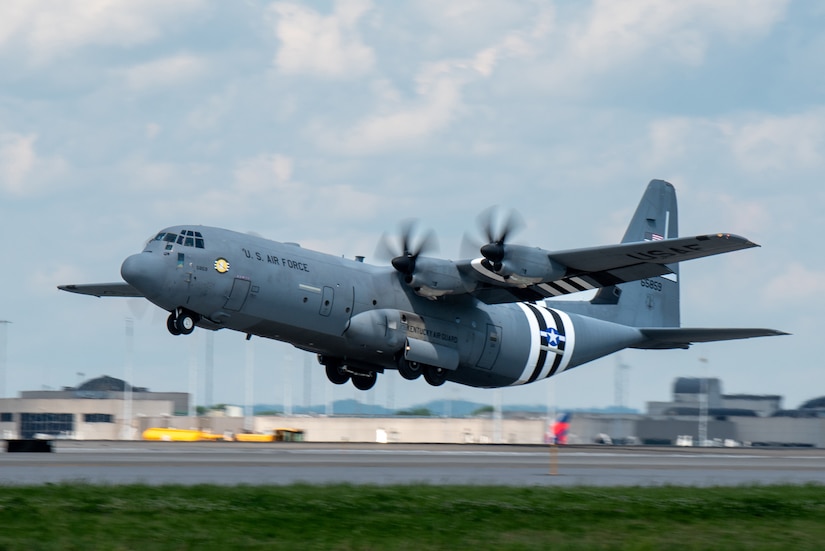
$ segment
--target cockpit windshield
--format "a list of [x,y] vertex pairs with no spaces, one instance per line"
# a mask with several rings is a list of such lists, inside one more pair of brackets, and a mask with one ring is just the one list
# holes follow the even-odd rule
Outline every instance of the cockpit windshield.
[[162,232],[155,236],[154,241],[161,241],[166,243],[166,249],[170,250],[174,244],[202,249],[204,248],[204,241],[201,233],[197,231],[187,230],[181,230],[180,233]]

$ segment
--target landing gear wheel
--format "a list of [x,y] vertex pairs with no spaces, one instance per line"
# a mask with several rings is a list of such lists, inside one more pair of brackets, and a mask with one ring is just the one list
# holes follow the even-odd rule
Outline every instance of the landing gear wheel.
[[326,374],[329,381],[335,384],[339,385],[343,385],[350,379],[350,375],[343,370],[341,364],[331,363],[325,365]]
[[446,370],[440,367],[427,365],[424,368],[423,372],[425,380],[432,386],[439,386],[443,385],[446,380]]
[[408,361],[402,356],[398,361],[398,370],[400,375],[407,380],[414,380],[420,377],[422,373],[422,366],[417,362]]
[[178,327],[177,322],[177,318],[175,312],[172,312],[167,319],[167,328],[169,332],[173,335],[178,336],[176,335],[181,335],[181,331]]
[[355,387],[360,390],[365,391],[369,390],[375,386],[377,380],[377,376],[376,372],[369,372],[362,375],[355,375],[351,377],[352,382]]
[[191,334],[194,330],[196,323],[195,317],[187,312],[181,312],[176,319],[175,324],[180,333],[180,334],[187,335]]

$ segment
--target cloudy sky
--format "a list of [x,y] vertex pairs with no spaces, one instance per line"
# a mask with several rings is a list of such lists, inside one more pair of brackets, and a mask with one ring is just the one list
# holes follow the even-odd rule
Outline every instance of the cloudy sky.
[[[619,361],[629,366],[625,403],[641,409],[647,400],[668,400],[673,378],[707,373],[722,378],[726,393],[784,394],[786,408],[825,393],[820,327],[825,309],[825,65],[825,6],[815,2],[695,0],[675,3],[650,0],[571,2],[536,1],[270,2],[62,0],[5,0],[0,8],[0,222],[4,268],[0,273],[0,319],[8,321],[5,396],[27,389],[57,388],[99,375],[124,376],[127,355],[126,318],[134,318],[134,384],[157,390],[189,390],[191,365],[204,366],[208,339],[202,329],[187,338],[168,335],[162,310],[135,299],[95,299],[56,291],[57,284],[119,280],[120,264],[160,228],[177,224],[207,224],[247,231],[339,255],[373,257],[379,236],[410,216],[438,233],[441,256],[457,258],[462,236],[490,204],[516,208],[527,222],[518,241],[553,250],[617,242],[649,179],[666,178],[678,188],[682,235],[722,231],[743,234],[763,247],[689,263],[682,267],[683,326],[766,326],[794,333],[789,337],[700,345],[688,351],[625,351],[542,383],[501,391],[503,403],[555,403],[561,408],[615,404],[614,375]],[[319,366],[285,344],[253,339],[254,401],[304,403],[361,396],[350,385],[330,389]],[[247,347],[240,333],[214,333],[214,403],[244,400]],[[493,392],[448,384],[434,390],[422,380],[408,383],[393,373],[381,378],[367,400],[401,407],[441,397],[492,402]]]

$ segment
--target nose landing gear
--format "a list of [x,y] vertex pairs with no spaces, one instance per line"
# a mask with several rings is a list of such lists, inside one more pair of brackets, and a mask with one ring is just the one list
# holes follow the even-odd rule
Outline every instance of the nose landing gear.
[[167,328],[172,335],[187,335],[191,334],[200,318],[199,315],[180,308],[178,308],[170,313],[169,317],[167,319]]

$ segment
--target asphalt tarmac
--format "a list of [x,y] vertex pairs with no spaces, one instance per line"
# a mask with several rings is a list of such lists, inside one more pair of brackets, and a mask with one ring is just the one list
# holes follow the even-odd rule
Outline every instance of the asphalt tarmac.
[[285,485],[294,483],[327,484],[342,483],[388,485],[392,484],[546,486],[658,486],[663,485],[718,486],[825,483],[825,450],[813,449],[595,447],[565,447],[490,445],[450,445],[267,443],[268,444],[56,441],[53,453],[8,453],[0,449],[0,485],[30,485],[65,482],[82,482],[94,484],[151,484]]

